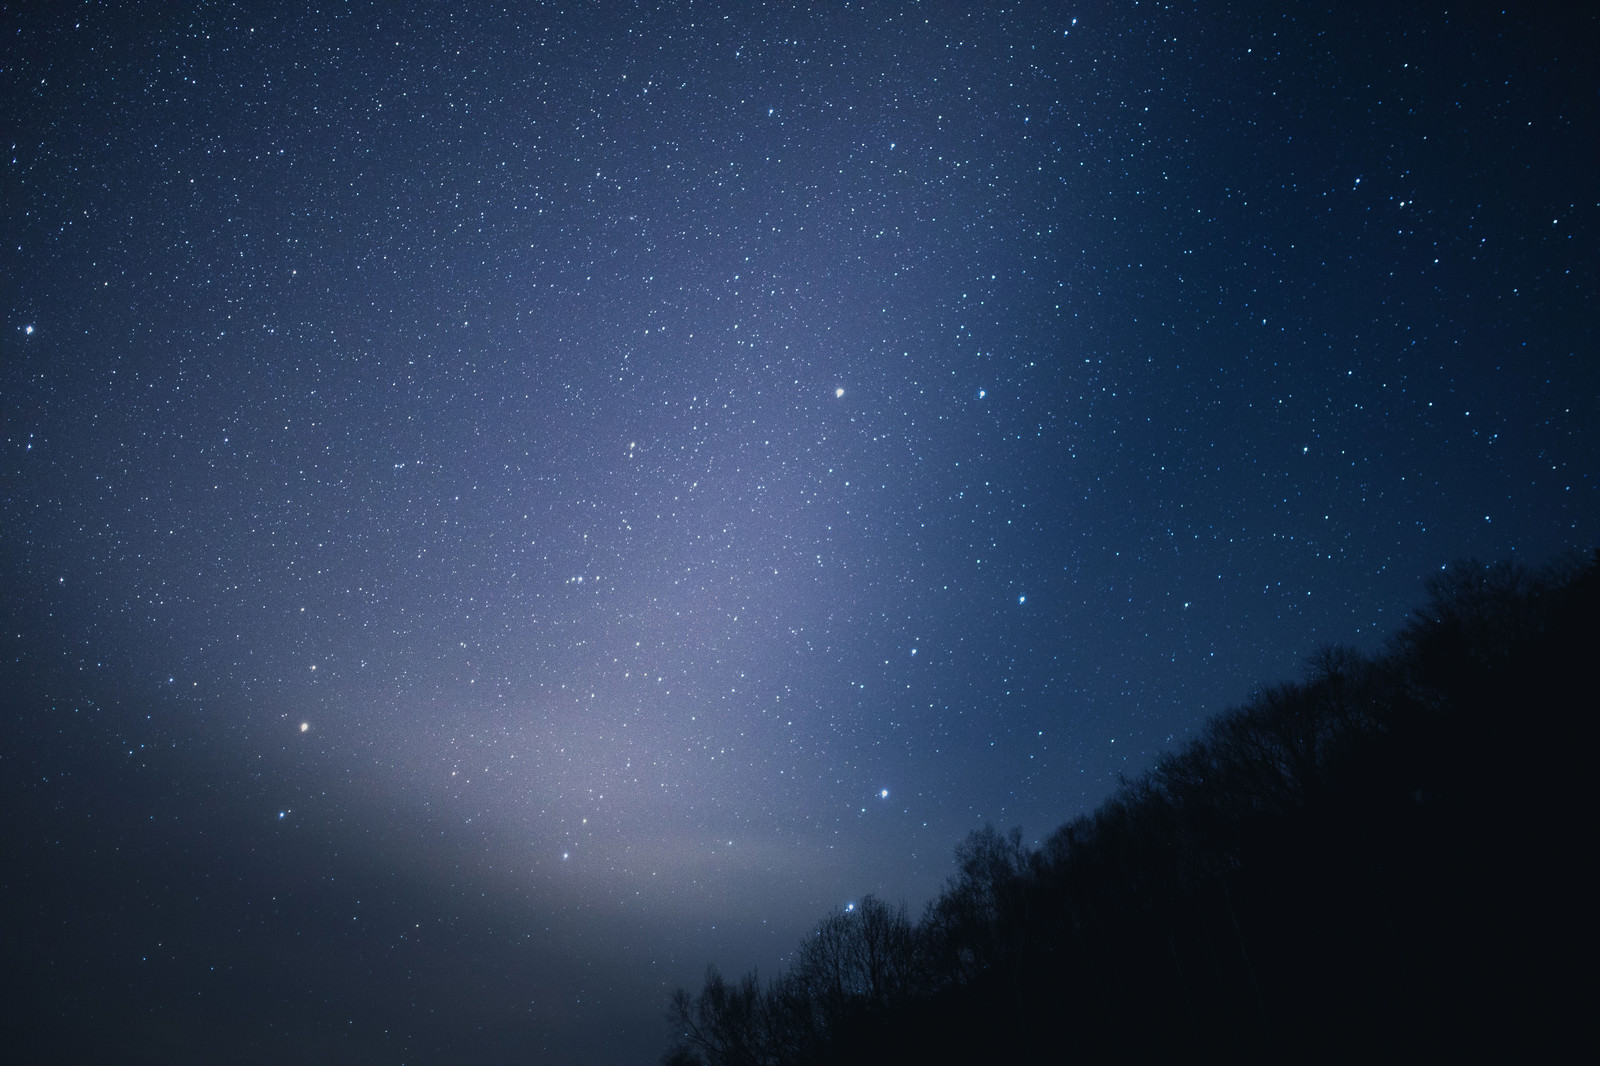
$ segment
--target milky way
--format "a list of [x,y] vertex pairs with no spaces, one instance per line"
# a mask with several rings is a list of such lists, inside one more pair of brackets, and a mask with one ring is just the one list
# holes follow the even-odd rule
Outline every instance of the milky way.
[[1173,6],[579,5],[348,4],[309,14],[241,3],[189,11],[47,6],[14,17],[3,56],[5,104],[0,571],[5,603],[9,875],[35,1058],[136,1049],[162,1061],[653,1062],[672,986],[697,985],[706,963],[772,973],[815,919],[870,892],[920,908],[950,872],[954,843],[987,822],[1041,837],[1325,643],[1377,649],[1440,566],[1463,556],[1543,561],[1597,543],[1600,377],[1592,326],[1596,226],[1593,16]]

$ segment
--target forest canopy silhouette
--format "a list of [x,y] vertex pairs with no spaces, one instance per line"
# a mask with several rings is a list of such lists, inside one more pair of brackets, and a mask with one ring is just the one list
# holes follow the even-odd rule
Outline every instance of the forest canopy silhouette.
[[1029,848],[1018,830],[979,829],[956,848],[957,872],[917,920],[875,897],[822,918],[779,977],[726,979],[712,966],[699,993],[678,989],[670,1005],[668,1066],[788,1066],[896,1061],[1004,1061],[1045,1054],[1132,1057],[1185,1053],[1287,1061],[1527,1055],[1582,1015],[1561,959],[1577,955],[1577,722],[1595,707],[1592,668],[1600,609],[1600,552],[1534,571],[1515,563],[1458,562],[1427,582],[1427,598],[1376,656],[1331,646],[1314,654],[1301,681],[1263,686],[1103,803]]

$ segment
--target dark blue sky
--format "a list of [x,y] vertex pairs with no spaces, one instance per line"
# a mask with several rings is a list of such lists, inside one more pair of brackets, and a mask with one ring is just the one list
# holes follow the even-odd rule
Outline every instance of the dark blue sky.
[[770,973],[817,918],[868,891],[919,909],[949,874],[954,843],[987,821],[1043,837],[1260,683],[1289,678],[1319,644],[1378,648],[1441,565],[1465,556],[1543,561],[1600,540],[1600,363],[1593,334],[1597,222],[1596,17],[1511,9],[1129,3],[1112,5],[334,4],[309,14],[267,5],[31,5],[5,15],[0,365],[0,568],[5,616],[6,906],[33,1060],[382,1063],[653,1062],[672,986],[697,986],[706,963]]

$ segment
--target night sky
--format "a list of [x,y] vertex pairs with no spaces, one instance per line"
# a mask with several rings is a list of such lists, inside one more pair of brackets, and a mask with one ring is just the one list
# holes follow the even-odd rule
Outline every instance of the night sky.
[[1291,678],[1319,644],[1379,648],[1442,565],[1465,556],[1541,563],[1600,542],[1600,359],[1594,337],[1599,170],[1595,16],[1460,7],[1153,4],[875,4],[9,4],[0,20],[5,152],[0,205],[0,575],[4,912],[13,1033],[34,1062],[649,1063],[665,1048],[667,996],[718,966],[773,974],[814,921],[869,892],[919,911],[951,872],[954,844],[987,821],[1039,840],[1263,683]]

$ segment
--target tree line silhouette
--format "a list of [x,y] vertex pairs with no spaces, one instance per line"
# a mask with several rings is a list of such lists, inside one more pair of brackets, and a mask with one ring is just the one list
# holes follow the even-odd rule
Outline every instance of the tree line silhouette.
[[1600,552],[1534,571],[1512,563],[1456,563],[1427,583],[1427,598],[1377,656],[1328,647],[1313,655],[1302,682],[1266,685],[1091,812],[1060,827],[1037,848],[988,826],[956,847],[957,871],[918,921],[875,897],[822,918],[778,978],[727,980],[712,966],[698,995],[679,988],[670,1003],[667,1066],[803,1066],[818,1063],[1037,1061],[1040,1056],[1136,1059],[1178,1053],[1272,1061],[1525,1058],[1583,1018],[1581,982],[1562,975],[1587,952],[1577,915],[1587,901],[1577,821],[1583,777],[1576,725],[1597,708],[1591,661],[1600,649]]

